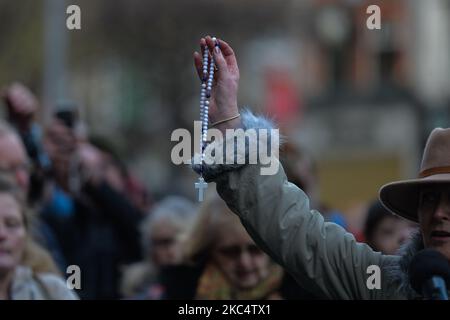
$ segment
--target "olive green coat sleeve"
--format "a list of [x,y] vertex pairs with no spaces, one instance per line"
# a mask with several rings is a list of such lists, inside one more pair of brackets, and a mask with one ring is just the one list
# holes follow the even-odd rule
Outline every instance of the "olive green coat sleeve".
[[[287,181],[283,168],[280,163],[278,172],[274,175],[261,175],[261,165],[246,165],[219,175],[213,179],[217,184],[217,190],[233,212],[237,214],[256,243],[263,249],[277,262],[286,268],[301,285],[319,297],[327,299],[400,299],[389,286],[383,273],[383,265],[394,262],[397,257],[384,255],[373,251],[368,245],[356,242],[355,237],[336,224],[325,222],[321,214],[310,208],[309,199],[302,190]],[[381,271],[381,289],[369,289],[367,285],[368,279],[372,273],[367,272],[370,265],[378,266]]]

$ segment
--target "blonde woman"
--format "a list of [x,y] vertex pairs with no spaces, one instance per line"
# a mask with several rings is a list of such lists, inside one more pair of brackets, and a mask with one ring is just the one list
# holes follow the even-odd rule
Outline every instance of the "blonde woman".
[[[161,278],[161,284],[165,291],[163,298],[170,299],[206,299],[210,300],[241,299],[278,299],[285,298],[289,289],[285,285],[286,276],[281,267],[277,265],[256,245],[242,225],[239,219],[231,212],[223,201],[215,194],[206,200],[203,204],[192,228],[184,237],[184,265],[167,269]],[[299,292],[298,287],[294,287],[294,292]]]
[[65,299],[70,300],[77,299],[77,295],[67,288],[65,281],[57,274],[56,268],[49,254],[35,243],[34,243],[29,234],[29,219],[26,213],[26,207],[24,206],[20,192],[15,185],[1,176],[0,181],[0,300],[30,300]]

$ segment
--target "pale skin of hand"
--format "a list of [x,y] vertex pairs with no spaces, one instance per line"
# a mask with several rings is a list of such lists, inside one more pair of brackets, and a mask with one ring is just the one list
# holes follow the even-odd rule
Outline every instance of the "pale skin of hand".
[[39,106],[38,100],[30,90],[21,83],[14,83],[7,87],[1,95],[5,99],[9,100],[8,108],[8,112],[11,119],[9,119],[19,127],[17,128],[24,131],[28,130],[32,122],[34,114],[36,113]]
[[[239,70],[235,54],[230,45],[221,39],[216,39],[219,43],[219,48],[215,47],[215,44],[210,35],[200,39],[201,52],[203,53],[203,48],[207,45],[211,56],[213,57],[218,70],[215,71],[214,76],[215,80],[213,84],[210,101],[209,112],[210,122],[213,123],[233,117],[239,113],[237,101],[237,97],[239,82]],[[220,124],[215,127],[224,133],[226,129],[236,129],[242,127],[241,119],[237,118]],[[194,52],[194,64],[201,80],[202,72],[203,67],[202,56],[199,52]]]

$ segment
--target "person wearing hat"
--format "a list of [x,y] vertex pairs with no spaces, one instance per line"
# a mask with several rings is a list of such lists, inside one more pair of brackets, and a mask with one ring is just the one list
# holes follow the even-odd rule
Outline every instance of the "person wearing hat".
[[[398,255],[384,255],[371,249],[367,244],[357,242],[353,235],[334,223],[325,222],[323,216],[317,211],[310,207],[310,201],[304,192],[288,181],[281,165],[275,175],[262,175],[260,170],[263,164],[223,164],[205,165],[213,159],[204,159],[203,176],[207,182],[215,182],[219,194],[233,212],[239,216],[243,224],[256,243],[277,262],[286,268],[288,272],[312,294],[325,299],[419,299],[424,298],[410,286],[408,278],[408,267],[415,254],[424,248],[432,248],[439,251],[450,261],[450,129],[434,129],[427,142],[418,179],[390,183],[380,189],[380,200],[391,212],[418,223],[420,231],[411,238]],[[239,71],[235,55],[231,47],[223,40],[219,40],[219,47],[215,46],[210,36],[200,39],[201,47],[207,45],[218,67],[210,103],[210,121],[221,125],[215,127],[225,133],[227,129],[270,128],[269,122],[248,112],[238,114],[237,99]],[[206,147],[205,155],[211,154],[210,150],[221,150],[227,139],[217,139]],[[198,72],[202,75],[202,62],[200,53],[194,53],[194,62]],[[379,285],[371,286],[371,276],[377,272],[372,270],[379,270]],[[235,150],[238,158],[245,157],[247,150]]]

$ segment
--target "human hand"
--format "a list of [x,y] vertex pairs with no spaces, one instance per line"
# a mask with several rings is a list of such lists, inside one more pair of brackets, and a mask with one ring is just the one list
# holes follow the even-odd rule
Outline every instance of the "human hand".
[[89,143],[85,142],[80,144],[78,148],[78,154],[80,174],[82,179],[83,183],[90,183],[98,186],[104,180],[106,167],[105,164],[105,154],[100,150],[96,147]]
[[[201,81],[203,74],[203,51],[206,45],[212,57],[213,57],[218,70],[215,71],[213,84],[211,93],[209,109],[209,116],[211,123],[213,123],[236,116],[239,112],[237,102],[237,98],[239,82],[239,70],[234,52],[230,45],[223,40],[217,39],[219,46],[215,46],[215,43],[211,37],[209,36],[200,39],[201,55],[198,51],[194,53],[194,63]],[[216,128],[222,131],[231,128],[241,128],[241,120],[238,118],[219,124]]]
[[2,94],[8,108],[8,115],[11,121],[17,126],[19,130],[25,131],[29,129],[34,116],[38,109],[39,105],[37,98],[34,95],[29,89],[20,83],[14,83],[7,87]]

